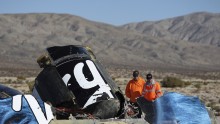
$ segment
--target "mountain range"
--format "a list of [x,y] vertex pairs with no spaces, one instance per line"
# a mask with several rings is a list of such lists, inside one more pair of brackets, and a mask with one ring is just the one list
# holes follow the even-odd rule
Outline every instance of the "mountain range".
[[135,23],[131,23],[119,26],[112,25],[98,22],[91,21],[81,17],[67,14],[40,13],[20,14],[0,14],[0,69],[34,69],[39,68],[36,61],[38,57],[44,53],[46,48],[53,46],[80,45],[89,46],[93,51],[97,57],[104,65],[125,68],[142,68],[159,69],[167,71],[172,70],[194,70],[198,71],[202,70],[211,71],[220,71],[220,13],[214,13],[200,12],[172,18],[156,21],[147,21]]

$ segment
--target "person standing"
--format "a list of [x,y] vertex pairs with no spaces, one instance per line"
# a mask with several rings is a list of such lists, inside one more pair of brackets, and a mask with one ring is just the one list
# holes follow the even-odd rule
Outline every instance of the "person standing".
[[154,101],[155,100],[159,97],[163,95],[160,84],[157,82],[152,78],[152,73],[151,75],[150,73],[146,75],[146,78],[147,80],[144,86],[142,94],[146,100],[150,101]]
[[129,81],[126,87],[125,94],[130,100],[129,101],[130,103],[136,107],[138,107],[139,113],[137,116],[138,118],[142,118],[141,117],[142,112],[141,109],[137,103],[136,99],[141,96],[143,91],[142,92],[143,88],[144,84],[145,84],[145,80],[139,76],[139,71],[135,70],[134,72],[133,70],[133,79]]
[[145,120],[149,122],[149,123],[153,123],[154,122],[155,112],[155,107],[154,102],[155,100],[163,95],[160,84],[154,80],[152,74],[151,75],[150,73],[146,75],[146,80],[147,80],[145,84],[144,85],[142,93],[143,99],[138,99],[138,103],[141,103],[141,107],[143,110],[145,114]]

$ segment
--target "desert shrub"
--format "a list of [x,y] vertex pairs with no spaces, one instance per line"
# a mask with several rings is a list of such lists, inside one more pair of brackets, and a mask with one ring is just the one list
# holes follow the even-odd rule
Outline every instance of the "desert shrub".
[[213,105],[213,108],[212,109],[218,112],[220,112],[220,105]]
[[207,104],[207,106],[212,108],[213,109],[215,103],[213,102],[211,102]]
[[30,93],[32,91],[33,91],[34,86],[35,82],[36,81],[29,81],[31,82],[26,82],[29,88]]
[[185,86],[187,86],[191,85],[191,82],[184,82]]
[[4,82],[7,84],[11,84],[13,82],[11,81],[13,80],[9,79]]
[[220,112],[220,105],[219,105],[214,102],[211,102],[207,104],[208,107],[212,107],[210,108],[216,112],[215,115],[218,116],[219,116]]
[[211,107],[211,103],[207,103],[206,105],[207,107]]
[[198,83],[194,85],[197,89],[200,89],[201,88],[201,84],[199,83]]
[[185,87],[191,84],[190,82],[185,82],[180,79],[173,77],[165,77],[161,82],[162,87],[172,87],[170,88],[177,87]]
[[27,79],[23,76],[17,76],[17,80],[24,80]]
[[16,81],[12,81],[12,85],[13,84],[19,83]]
[[112,77],[112,80],[115,81],[116,81],[116,77]]

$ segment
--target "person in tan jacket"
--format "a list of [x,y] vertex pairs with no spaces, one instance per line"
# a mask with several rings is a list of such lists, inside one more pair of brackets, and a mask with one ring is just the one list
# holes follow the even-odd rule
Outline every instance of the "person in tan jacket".
[[142,95],[143,89],[145,82],[145,80],[139,76],[139,71],[135,70],[133,73],[133,79],[129,81],[126,87],[125,94],[130,100],[129,101],[130,103],[136,107],[138,107],[139,113],[137,116],[139,118],[140,118],[142,113],[141,109],[138,104],[137,105],[136,99]]

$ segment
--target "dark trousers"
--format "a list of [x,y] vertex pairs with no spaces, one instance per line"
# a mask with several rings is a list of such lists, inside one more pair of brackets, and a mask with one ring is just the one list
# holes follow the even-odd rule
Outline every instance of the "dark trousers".
[[144,119],[151,124],[154,122],[155,122],[155,113],[156,115],[155,111],[156,113],[155,107],[153,103],[153,102],[147,100],[143,97],[139,97],[137,100],[137,102],[140,107],[145,114],[145,118]]

